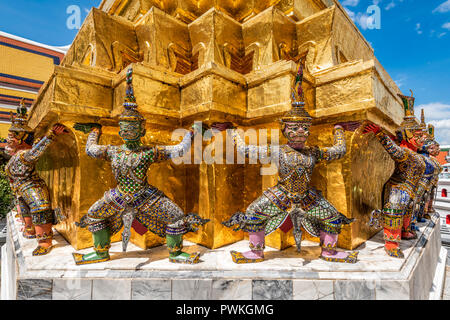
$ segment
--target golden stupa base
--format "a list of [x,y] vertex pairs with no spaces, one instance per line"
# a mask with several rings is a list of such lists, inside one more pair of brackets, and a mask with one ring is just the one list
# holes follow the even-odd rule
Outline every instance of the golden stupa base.
[[[242,129],[275,129],[280,136],[278,118],[291,108],[291,86],[297,72],[297,63],[301,57],[305,67],[304,87],[307,110],[315,118],[308,144],[328,147],[333,144],[332,130],[335,123],[350,121],[372,121],[392,134],[402,121],[403,111],[398,88],[376,59],[372,49],[340,5],[329,1],[310,0],[245,2],[231,10],[226,1],[207,1],[197,8],[187,0],[178,0],[175,7],[164,1],[140,1],[106,0],[89,14],[62,63],[43,87],[31,112],[30,125],[40,135],[56,122],[66,125],[71,133],[57,140],[39,163],[39,170],[49,185],[53,198],[53,205],[61,208],[69,218],[56,228],[77,250],[93,245],[88,230],[76,228],[75,224],[108,189],[116,185],[108,162],[88,158],[85,152],[86,135],[72,129],[75,122],[97,122],[103,125],[101,144],[122,144],[118,134],[117,117],[123,110],[126,68],[133,67],[133,84],[139,110],[147,119],[147,132],[143,143],[154,145],[176,144],[181,138],[171,139],[172,132],[178,128],[189,128],[194,121],[215,122],[232,121]],[[260,164],[188,164],[178,165],[168,162],[150,166],[148,182],[162,190],[187,213],[194,212],[211,221],[196,232],[186,235],[186,239],[211,248],[216,248],[242,240],[246,235],[224,227],[221,223],[237,211],[243,211],[267,188],[276,184],[277,176],[260,176]],[[338,245],[351,250],[376,233],[366,226],[371,210],[381,207],[381,187],[393,171],[393,162],[372,135],[363,135],[358,131],[346,133],[348,155],[339,161],[318,163],[311,182],[341,213],[356,220],[352,225],[344,227]],[[277,231],[267,238],[268,246],[282,249],[294,244],[292,235]],[[143,249],[161,244],[164,240],[150,233],[140,236],[133,232],[131,240]],[[204,140],[203,147],[212,142]]]

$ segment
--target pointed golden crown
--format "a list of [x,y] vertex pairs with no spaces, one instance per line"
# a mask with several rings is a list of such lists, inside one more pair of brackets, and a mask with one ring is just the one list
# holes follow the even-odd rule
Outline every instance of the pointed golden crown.
[[132,82],[133,69],[129,68],[127,72],[126,83],[127,83],[126,94],[123,105],[125,109],[119,117],[119,121],[135,121],[144,122],[145,118],[141,115],[137,109],[138,107],[134,93]]
[[10,116],[10,118],[12,123],[11,128],[10,126],[9,131],[14,132],[19,132],[30,133],[34,131],[28,126],[28,122],[27,107],[24,102],[24,99],[22,98],[18,107],[17,108],[17,112],[15,116],[11,111]]
[[303,71],[302,60],[300,60],[297,74],[295,78],[294,83],[292,87],[292,109],[283,115],[281,119],[282,122],[306,122],[311,123],[313,119],[310,114],[306,111],[305,106],[304,97],[304,93],[302,85],[303,81]]
[[405,114],[404,120],[400,126],[400,130],[402,129],[411,131],[424,130],[422,126],[418,121],[414,114],[414,106],[415,98],[413,95],[412,89],[411,91],[411,96],[399,95],[401,94],[398,95],[402,100],[404,106]]

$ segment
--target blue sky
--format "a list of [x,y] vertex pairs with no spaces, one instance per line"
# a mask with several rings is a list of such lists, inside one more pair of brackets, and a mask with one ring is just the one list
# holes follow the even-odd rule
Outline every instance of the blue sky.
[[[450,145],[450,0],[340,0],[342,4],[375,51],[375,55],[403,92],[408,95],[411,88],[416,96],[416,114],[420,114],[420,108],[424,108],[427,119],[435,124],[437,137],[440,143]],[[46,0],[34,1],[16,0],[12,1],[0,0],[0,30],[9,33],[49,45],[62,46],[70,44],[77,33],[77,21],[72,17],[79,8],[81,24],[91,7],[100,5],[101,0]],[[374,4],[379,10],[379,20],[373,11],[367,12]]]
[[54,46],[64,46],[70,44],[79,30],[70,28],[66,25],[69,19],[69,26],[72,27],[70,17],[74,11],[67,12],[71,6],[77,6],[80,11],[81,23],[83,22],[88,12],[93,6],[98,7],[102,0],[37,0],[33,1],[27,0],[0,0],[0,30],[9,33],[38,42]]
[[[409,89],[413,90],[416,101],[415,114],[420,116],[420,109],[424,107],[426,119],[436,126],[436,138],[442,144],[450,145],[450,0],[341,0],[341,4],[346,8],[347,12],[374,49],[377,58],[400,88],[404,94],[410,94]],[[373,4],[379,8],[380,28],[376,27],[374,11],[367,12]]]

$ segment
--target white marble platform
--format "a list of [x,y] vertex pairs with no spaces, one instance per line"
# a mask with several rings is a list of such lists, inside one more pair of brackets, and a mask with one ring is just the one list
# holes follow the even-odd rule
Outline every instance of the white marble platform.
[[[327,262],[319,259],[320,249],[317,243],[304,240],[302,252],[298,253],[294,247],[282,251],[266,248],[266,261],[256,264],[238,265],[232,262],[229,250],[248,250],[248,241],[242,241],[219,249],[213,250],[185,241],[185,252],[201,251],[201,263],[196,265],[173,264],[168,261],[168,252],[165,246],[144,250],[130,243],[126,253],[122,252],[121,243],[113,243],[110,251],[112,260],[104,263],[76,266],[71,255],[75,250],[55,231],[55,245],[49,255],[34,258],[31,254],[37,241],[24,239],[19,232],[20,224],[10,212],[8,219],[8,233],[7,242],[2,251],[2,283],[2,299],[119,299],[200,300],[213,299],[244,300],[288,299],[303,300],[332,299],[362,299],[366,300],[403,299],[436,299],[441,297],[445,273],[445,262],[446,250],[441,247],[439,215],[434,215],[431,221],[420,225],[419,239],[402,242],[401,247],[405,254],[405,259],[392,258],[384,254],[382,232],[378,234],[357,249],[359,253],[357,264],[344,264]],[[88,253],[93,249],[85,249],[77,252]]]

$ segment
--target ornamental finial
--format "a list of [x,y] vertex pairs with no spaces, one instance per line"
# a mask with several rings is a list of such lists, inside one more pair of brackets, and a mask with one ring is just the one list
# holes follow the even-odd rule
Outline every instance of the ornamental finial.
[[137,111],[138,106],[136,102],[136,98],[134,95],[134,91],[132,82],[133,80],[133,68],[128,68],[126,76],[126,93],[123,105],[125,109],[123,113],[119,117],[119,121],[135,121],[144,122],[145,118],[140,114],[138,110]]
[[304,72],[303,71],[302,60],[300,59],[298,66],[298,71],[296,75],[292,89],[292,109],[281,117],[281,122],[306,122],[311,123],[313,118],[308,113],[305,108],[304,96],[303,83]]

